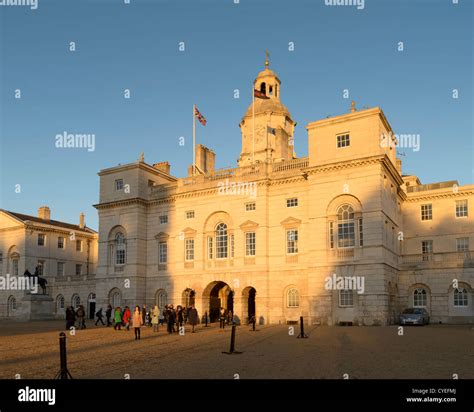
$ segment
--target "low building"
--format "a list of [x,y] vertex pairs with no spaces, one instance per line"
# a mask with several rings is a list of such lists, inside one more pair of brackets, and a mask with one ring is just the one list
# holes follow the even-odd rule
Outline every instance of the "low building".
[[[97,258],[98,233],[86,226],[83,213],[79,218],[79,224],[73,224],[52,220],[49,207],[45,206],[39,208],[37,217],[0,209],[0,277],[3,281],[4,288],[0,290],[0,317],[23,320],[36,319],[64,318],[65,308],[71,305],[76,308],[82,304],[90,317],[95,315],[95,278]],[[32,293],[31,288],[14,290],[10,288],[12,278],[23,277],[26,270],[34,275],[36,269],[39,276],[47,280],[45,295],[40,286],[37,293]]]

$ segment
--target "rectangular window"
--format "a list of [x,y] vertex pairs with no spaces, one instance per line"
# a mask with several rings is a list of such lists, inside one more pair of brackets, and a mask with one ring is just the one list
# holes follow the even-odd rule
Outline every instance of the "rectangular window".
[[467,217],[468,215],[468,200],[459,200],[461,201],[456,201],[456,217]]
[[469,239],[468,237],[464,237],[462,238],[457,238],[456,241],[456,248],[457,252],[468,252],[469,250]]
[[359,246],[363,247],[363,223],[362,218],[359,218],[358,221],[359,239]]
[[255,211],[256,209],[256,203],[254,202],[249,202],[251,203],[246,203],[245,206],[245,210],[248,211]]
[[350,307],[354,305],[354,295],[352,290],[340,290],[339,293],[339,306],[342,307]]
[[186,261],[190,261],[194,260],[194,239],[185,239],[185,259]]
[[298,205],[298,198],[291,198],[286,200],[287,204],[287,207],[297,207]]
[[213,238],[212,236],[208,236],[207,240],[208,254],[208,259],[213,259]]
[[332,222],[329,222],[329,240],[330,248],[333,249],[334,247],[334,222],[330,221]]
[[349,134],[343,134],[337,136],[337,148],[341,148],[350,146],[350,139]]
[[165,241],[160,241],[159,244],[159,264],[166,264],[167,262],[167,242]]
[[57,276],[64,276],[64,262],[57,262]]
[[433,252],[433,241],[431,240],[424,240],[426,241],[422,241],[422,247],[423,261],[427,261],[431,260],[431,256]]
[[167,224],[168,222],[168,215],[163,215],[159,216],[159,218],[160,224]]
[[38,265],[37,263],[38,268],[38,272],[39,276],[43,276],[44,272],[44,263],[46,262],[42,261],[38,261]]
[[45,235],[43,234],[38,234],[38,237],[37,242],[38,246],[44,246],[45,244]]
[[122,191],[124,187],[123,183],[123,179],[116,179],[115,182],[115,190],[118,191]]
[[82,265],[80,264],[76,264],[75,274],[78,276],[82,274]]
[[64,237],[58,237],[58,248],[60,249],[64,249],[64,239],[65,241]]
[[256,236],[255,232],[246,232],[245,236],[246,238],[246,244],[245,255],[248,256],[255,256],[256,252]]
[[81,252],[82,250],[82,241],[80,240],[76,240],[76,251]]
[[347,248],[354,247],[355,243],[355,235],[354,222],[350,221],[345,223],[338,223],[338,248]]
[[422,221],[427,220],[432,220],[432,204],[424,204],[426,205],[421,205],[421,219]]
[[189,210],[191,211],[186,211],[186,219],[193,219],[195,218],[195,214],[194,210]]
[[13,276],[18,276],[19,270],[19,260],[17,259],[13,259],[12,262],[12,272]]
[[287,254],[294,254],[298,253],[298,230],[294,229],[290,229],[292,230],[287,230],[287,237],[286,244],[287,242],[286,248]]
[[125,263],[125,249],[121,247],[117,247],[115,255],[115,264],[118,265],[124,265]]

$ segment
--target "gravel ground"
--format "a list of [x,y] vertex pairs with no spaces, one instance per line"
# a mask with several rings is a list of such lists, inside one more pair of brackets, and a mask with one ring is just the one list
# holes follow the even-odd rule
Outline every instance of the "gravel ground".
[[[200,326],[193,335],[187,326],[185,335],[168,335],[162,326],[157,334],[149,328],[142,328],[142,339],[135,342],[133,331],[115,331],[110,327],[92,327],[77,331],[74,337],[67,334],[68,368],[74,378],[123,379],[127,374],[131,378],[217,378],[225,379],[244,378],[313,378],[342,379],[346,373],[350,379],[367,379],[407,378],[420,379],[451,378],[456,373],[460,379],[474,377],[474,330],[473,326],[435,325],[420,327],[405,327],[403,336],[398,336],[398,327],[307,327],[308,339],[297,339],[297,326],[294,335],[289,335],[289,326],[260,326],[258,332],[251,332],[247,326],[237,326],[236,348],[241,354],[228,355],[221,353],[229,349],[231,327],[221,332],[215,324],[208,328]],[[65,322],[47,321],[22,323],[0,322],[0,378],[14,378],[17,373],[23,378],[54,378],[59,368],[58,334]]]

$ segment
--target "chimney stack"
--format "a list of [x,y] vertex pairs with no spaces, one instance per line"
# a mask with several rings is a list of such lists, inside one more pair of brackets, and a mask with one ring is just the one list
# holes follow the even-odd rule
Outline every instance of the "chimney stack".
[[50,208],[47,206],[40,206],[38,210],[38,218],[48,221],[50,221],[51,211],[50,213]]
[[84,213],[81,212],[80,214],[79,221],[79,225],[80,229],[84,229],[85,227],[85,217]]

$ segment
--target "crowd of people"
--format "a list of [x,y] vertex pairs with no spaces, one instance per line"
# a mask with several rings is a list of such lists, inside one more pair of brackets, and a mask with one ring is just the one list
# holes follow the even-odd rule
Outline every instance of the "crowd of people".
[[[133,310],[128,306],[114,308],[109,304],[105,311],[105,323],[104,320],[104,312],[103,308],[99,308],[95,314],[96,320],[95,325],[101,324],[108,327],[112,326],[116,330],[122,330],[122,328],[128,331],[132,328],[134,329],[135,339],[139,340],[141,336],[140,332],[141,326],[153,328],[153,332],[159,332],[160,326],[166,326],[167,334],[179,333],[185,325],[190,325],[192,333],[195,333],[195,326],[200,323],[198,312],[194,305],[188,307],[169,305],[166,304],[162,312],[157,305],[150,307],[145,306],[141,307],[137,305]],[[84,308],[81,304],[76,310],[70,305],[66,311],[66,329],[73,327],[80,329],[86,329],[85,319],[86,315]],[[219,313],[219,320],[220,328],[224,329],[225,325],[233,322],[233,312],[221,307]],[[206,323],[210,319],[204,319]]]

